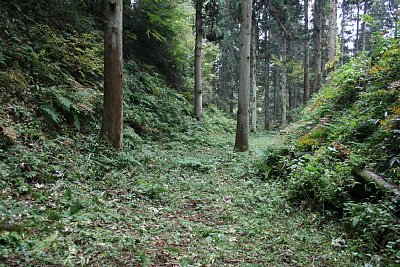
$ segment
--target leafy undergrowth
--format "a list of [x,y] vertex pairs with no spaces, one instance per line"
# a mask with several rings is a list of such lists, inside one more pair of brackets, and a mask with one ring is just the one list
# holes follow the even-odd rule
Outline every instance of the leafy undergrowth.
[[[315,101],[311,114],[314,121],[304,127],[303,131],[310,127],[315,129],[297,140],[298,128],[293,128],[294,138],[253,135],[252,152],[243,154],[233,153],[233,122],[210,106],[201,125],[193,120],[190,103],[175,90],[171,89],[153,66],[135,63],[131,57],[126,63],[124,106],[124,152],[115,152],[98,139],[101,101],[102,59],[102,39],[98,16],[87,11],[99,12],[95,0],[92,5],[81,1],[58,1],[57,9],[38,0],[32,9],[31,2],[1,1],[0,29],[3,34],[0,45],[0,266],[315,266],[362,266],[395,264],[399,244],[395,213],[382,196],[356,202],[348,198],[348,185],[355,183],[349,170],[363,163],[398,183],[398,157],[399,110],[398,95],[399,51],[398,44],[382,51],[373,64],[366,60],[355,61],[339,74],[340,90],[331,89]],[[314,209],[291,203],[288,198],[302,201],[309,200],[324,208],[322,214]],[[328,220],[343,212],[344,225]],[[375,246],[384,246],[385,252],[378,251]],[[304,157],[295,153],[315,153]],[[369,108],[368,101],[373,101],[373,108]],[[266,150],[269,159],[264,161]],[[285,179],[269,179],[278,176]]]
[[[249,153],[233,153],[233,137],[210,132],[201,136],[208,141],[204,143],[200,137],[187,136],[187,140],[160,142],[127,143],[129,148],[122,152],[110,151],[93,136],[60,137],[40,143],[28,148],[15,146],[7,155],[23,155],[21,159],[2,154],[1,169],[1,191],[0,262],[7,266],[75,266],[79,265],[96,266],[339,266],[351,266],[375,262],[374,256],[357,255],[357,243],[348,238],[343,229],[327,221],[317,213],[294,206],[287,201],[284,184],[277,181],[263,182],[254,171],[256,163],[264,156],[262,152],[283,142],[269,136],[259,135],[253,138],[252,145],[255,149]],[[18,165],[22,160],[30,163],[33,170],[29,175],[21,174]],[[205,124],[212,122],[206,117]]]
[[267,180],[272,178],[287,182],[289,198],[296,203],[300,202],[345,225],[347,233],[354,239],[358,239],[360,252],[379,255],[382,264],[388,266],[400,264],[400,201],[399,196],[382,187],[372,179],[367,179],[359,174],[361,170],[367,170],[381,176],[383,180],[398,188],[400,184],[399,173],[399,157],[400,149],[399,145],[400,67],[400,48],[398,40],[385,40],[378,48],[375,54],[371,57],[360,55],[334,73],[332,85],[325,87],[305,110],[302,120],[287,129],[287,144],[282,148],[268,151],[267,157],[258,167],[260,175]]

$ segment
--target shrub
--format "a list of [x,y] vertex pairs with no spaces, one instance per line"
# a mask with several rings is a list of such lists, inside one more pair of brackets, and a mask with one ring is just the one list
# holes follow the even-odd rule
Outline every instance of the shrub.
[[347,202],[344,206],[344,216],[343,220],[351,230],[355,238],[360,238],[363,242],[364,249],[374,250],[383,248],[387,250],[386,255],[394,262],[400,262],[400,256],[398,252],[400,248],[400,239],[398,233],[400,230],[400,225],[397,218],[394,215],[395,210],[394,206],[383,203],[378,203],[374,204],[365,202],[361,203]]

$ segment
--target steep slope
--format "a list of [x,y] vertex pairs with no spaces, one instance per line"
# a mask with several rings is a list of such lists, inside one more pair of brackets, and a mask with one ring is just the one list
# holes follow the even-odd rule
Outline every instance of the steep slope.
[[289,198],[297,202],[300,200],[322,212],[323,216],[341,220],[348,229],[347,231],[352,237],[360,240],[360,252],[375,255],[386,265],[397,264],[400,260],[399,218],[400,212],[399,202],[400,168],[399,156],[400,152],[400,47],[398,39],[383,40],[372,57],[360,55],[334,73],[332,86],[326,86],[305,110],[301,121],[287,129],[289,136],[288,146],[280,151],[270,151],[270,156],[261,164],[260,174],[270,178],[278,178],[286,180],[288,184]]

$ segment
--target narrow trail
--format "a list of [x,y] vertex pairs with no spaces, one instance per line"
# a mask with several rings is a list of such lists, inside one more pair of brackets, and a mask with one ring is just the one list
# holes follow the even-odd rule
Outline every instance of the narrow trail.
[[341,229],[331,223],[324,222],[320,214],[305,210],[287,201],[284,182],[272,180],[263,181],[256,175],[257,165],[264,157],[263,152],[282,141],[277,137],[259,134],[252,137],[250,153],[233,153],[232,136],[208,136],[199,142],[198,137],[178,137],[176,142],[141,144],[131,151],[119,154],[111,171],[97,179],[61,179],[34,189],[35,199],[25,194],[20,198],[6,197],[2,213],[13,212],[25,227],[23,236],[13,232],[6,233],[0,241],[0,249],[5,244],[9,247],[0,251],[7,261],[4,265],[0,262],[1,266],[206,266],[227,266],[354,266],[350,241],[344,246],[337,246],[332,240],[345,238]]
[[256,164],[263,156],[263,152],[276,141],[262,135],[252,138],[250,153],[232,153],[232,144],[224,140],[211,147],[175,146],[173,143],[158,148],[158,157],[152,157],[148,164],[154,168],[145,175],[144,182],[153,184],[154,190],[148,194],[149,198],[138,204],[137,216],[141,218],[135,226],[137,233],[136,247],[141,253],[141,264],[152,266],[336,266],[339,257],[341,266],[351,265],[346,260],[346,252],[332,246],[332,239],[340,237],[341,232],[332,225],[321,223],[316,214],[291,207],[285,199],[285,193],[281,183],[272,181],[263,182],[253,174]]

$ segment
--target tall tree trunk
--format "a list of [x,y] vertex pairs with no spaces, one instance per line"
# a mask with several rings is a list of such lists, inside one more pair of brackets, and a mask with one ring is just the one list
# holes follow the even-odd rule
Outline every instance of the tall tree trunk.
[[196,0],[196,23],[195,21],[196,29],[195,54],[195,84],[194,111],[196,119],[200,121],[202,120],[202,90],[201,63],[202,57],[201,53],[202,47],[202,12],[203,0]]
[[233,76],[231,75],[230,79],[229,94],[230,92],[229,105],[229,114],[234,114],[235,103],[234,98],[234,92],[235,94],[234,88],[234,84],[236,85],[233,80]]
[[278,102],[279,104],[278,97],[278,90],[280,89],[279,82],[279,76],[278,72],[275,67],[274,76],[274,119],[277,123],[279,115],[278,117],[279,110],[278,107],[279,107]]
[[123,137],[122,133],[123,129],[123,93],[122,70],[123,61],[122,44],[122,17],[123,5],[122,0],[107,0],[105,3],[105,9],[106,23],[104,41],[105,56],[104,57],[104,108],[102,120],[101,136],[110,142],[111,145],[116,149],[122,149],[123,143]]
[[282,108],[282,125],[281,125],[283,129],[287,124],[287,104],[288,106],[287,99],[287,49],[287,37],[284,33],[283,35],[282,54],[282,62],[283,66],[282,71],[281,92],[281,96],[282,104],[281,102]]
[[332,72],[334,69],[334,65],[336,50],[336,46],[337,24],[337,0],[329,0],[329,6],[330,10],[329,15],[329,22],[328,43],[328,63],[330,67],[328,70],[328,76],[327,83],[330,84],[331,82],[331,76],[329,72]]
[[297,85],[296,87],[297,82],[297,78],[293,78],[293,92],[292,90],[293,94],[293,109],[296,109],[297,105]]
[[[219,89],[220,95],[219,93],[220,98],[218,101],[220,104],[220,108],[225,114],[229,114],[230,91],[230,85],[229,83],[232,75],[228,75],[226,74],[230,73],[230,69],[228,66],[228,61],[225,55],[224,57],[221,57],[221,69],[219,70],[220,74],[220,84]],[[223,46],[222,50],[221,48],[221,53],[226,55],[227,54],[227,50],[226,46]]]
[[[365,51],[366,41],[366,23],[367,22],[363,21],[361,27],[361,34],[360,39],[361,37],[360,44],[360,49],[361,51]],[[366,1],[365,0],[364,5],[363,15],[366,15],[368,11],[368,1]]]
[[305,26],[305,32],[306,36],[304,44],[304,69],[303,90],[303,105],[306,105],[310,95],[309,90],[309,80],[308,76],[309,72],[309,41],[308,36],[309,30],[308,21],[309,23],[308,16],[308,0],[304,0],[304,6]]
[[224,84],[223,91],[224,89],[223,94],[222,103],[223,107],[223,111],[225,114],[229,114],[230,113],[230,109],[229,104],[231,100],[230,97],[230,88],[231,90],[230,86],[229,88],[227,83],[225,80],[226,84]]
[[[288,100],[288,110],[292,110],[294,107],[294,90],[295,85],[294,85],[292,77],[288,77],[287,72],[288,74],[288,70],[286,67],[286,77],[287,81],[286,82],[288,97],[287,102]],[[292,50],[292,42],[289,40],[287,40],[287,46],[286,50],[288,54],[289,52],[289,56],[290,58],[290,53]],[[287,55],[286,58],[288,57]]]
[[321,86],[322,54],[322,29],[321,31],[322,25],[322,8],[323,0],[315,0],[314,5],[314,32],[315,44],[314,67],[314,79],[313,84],[312,93],[314,93],[318,92]]
[[250,130],[255,133],[256,131],[257,117],[257,52],[258,40],[257,36],[258,34],[256,29],[257,27],[257,22],[255,18],[253,18],[252,39],[251,60],[251,99],[250,103],[251,117],[251,125]]
[[269,108],[270,104],[269,90],[270,76],[270,58],[269,37],[269,33],[268,30],[265,36],[265,49],[266,53],[265,62],[265,79],[264,100],[264,124],[265,130],[270,130],[270,112]]
[[236,136],[234,150],[243,152],[248,150],[249,146],[249,114],[248,110],[249,104],[250,76],[250,50],[252,6],[252,0],[241,0],[241,16],[240,39],[240,63],[239,86],[238,103]]
[[346,41],[345,40],[345,35],[346,21],[347,11],[346,6],[344,0],[342,0],[342,15],[341,26],[340,41],[341,57],[340,62],[342,66],[344,64],[345,50]]
[[354,55],[359,49],[359,31],[360,15],[360,0],[357,0],[357,8],[356,25],[356,37],[354,47]]

